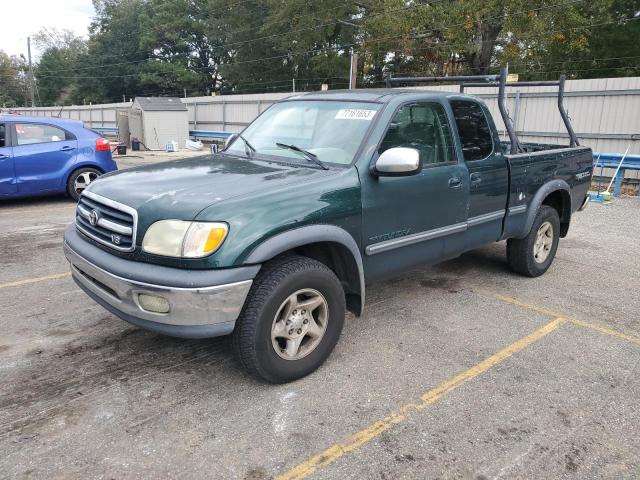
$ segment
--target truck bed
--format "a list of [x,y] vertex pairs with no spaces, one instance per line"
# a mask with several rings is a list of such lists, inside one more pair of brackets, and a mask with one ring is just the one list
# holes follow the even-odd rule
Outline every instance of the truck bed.
[[552,181],[568,185],[571,205],[571,213],[575,212],[582,204],[589,189],[593,170],[592,150],[588,147],[572,147],[556,145],[538,144],[525,144],[525,153],[513,154],[505,154],[510,174],[509,194],[507,208],[507,215],[504,226],[504,238],[508,238],[524,228],[527,216],[521,213],[526,213],[530,208],[542,186]]

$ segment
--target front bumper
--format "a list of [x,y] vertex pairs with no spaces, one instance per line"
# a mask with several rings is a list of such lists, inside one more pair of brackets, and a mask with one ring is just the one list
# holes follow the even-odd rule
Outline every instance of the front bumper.
[[[147,329],[174,336],[190,338],[200,338],[224,335],[231,333],[259,267],[243,267],[231,269],[204,271],[185,270],[130,261],[108,253],[80,237],[74,226],[70,225],[65,232],[64,253],[70,264],[73,279],[92,299],[114,314],[128,322]],[[164,299],[168,305],[168,313],[156,313],[141,306],[140,295],[147,295]]]

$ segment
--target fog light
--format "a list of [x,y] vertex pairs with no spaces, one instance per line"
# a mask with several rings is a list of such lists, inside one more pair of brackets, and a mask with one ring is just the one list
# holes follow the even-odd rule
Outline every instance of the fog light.
[[170,305],[168,301],[164,298],[159,296],[144,294],[138,294],[138,301],[142,309],[153,313],[157,313],[164,314],[169,313],[170,309]]

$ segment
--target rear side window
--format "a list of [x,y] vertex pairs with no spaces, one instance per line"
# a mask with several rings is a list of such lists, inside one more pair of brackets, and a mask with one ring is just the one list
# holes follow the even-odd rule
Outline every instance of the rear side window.
[[6,140],[6,128],[4,124],[0,124],[0,148],[5,147],[7,143]]
[[73,135],[69,134],[63,129],[53,126],[44,124],[26,123],[16,123],[15,125],[17,137],[17,145],[26,145],[43,143],[58,142],[74,138]]
[[490,128],[484,113],[479,104],[470,101],[454,100],[451,104],[458,129],[462,146],[465,161],[472,161],[484,159],[493,151],[493,140]]
[[435,103],[417,103],[403,106],[398,111],[392,120],[379,149],[379,154],[392,147],[405,147],[417,149],[419,153],[424,166],[446,163],[455,161],[452,136],[446,114],[442,105]]

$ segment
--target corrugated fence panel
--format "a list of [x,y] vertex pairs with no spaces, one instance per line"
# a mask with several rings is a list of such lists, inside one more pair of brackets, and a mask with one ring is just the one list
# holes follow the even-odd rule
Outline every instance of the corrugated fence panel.
[[[566,83],[565,105],[581,143],[602,152],[624,152],[629,145],[631,153],[640,154],[640,77],[622,78],[571,80]],[[553,87],[519,87],[508,89],[507,106],[510,116],[515,123],[519,138],[524,142],[558,143],[567,145],[568,137],[557,108],[557,94]],[[215,130],[236,132],[241,130],[259,114],[276,101],[291,96],[292,92],[263,94],[183,98],[189,110],[189,125],[192,130]],[[83,120],[88,127],[116,127],[116,109],[130,107],[131,103],[63,107],[45,107],[16,109],[22,114],[39,116],[55,116]],[[469,88],[465,93],[477,95],[486,102],[502,136],[505,130],[497,105],[497,89]],[[458,92],[460,87],[453,85],[439,85],[414,88]]]

